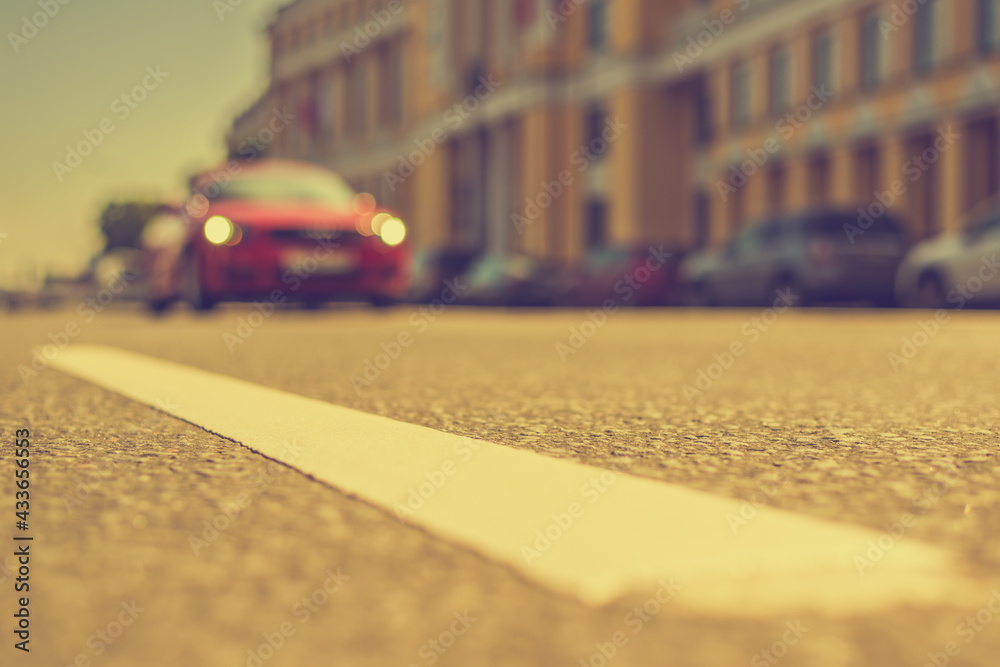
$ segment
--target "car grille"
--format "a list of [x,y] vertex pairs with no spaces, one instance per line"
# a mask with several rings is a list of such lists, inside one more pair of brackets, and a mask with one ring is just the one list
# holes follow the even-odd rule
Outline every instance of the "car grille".
[[291,228],[271,230],[271,237],[277,241],[284,243],[294,243],[298,244],[331,242],[342,244],[354,244],[364,237],[358,232],[351,230],[335,230],[308,228]]

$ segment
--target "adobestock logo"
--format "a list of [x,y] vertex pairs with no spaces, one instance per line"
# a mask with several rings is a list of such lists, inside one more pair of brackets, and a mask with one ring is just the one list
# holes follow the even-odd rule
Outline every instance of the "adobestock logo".
[[[394,169],[385,171],[382,177],[392,193],[435,153],[439,147],[447,142],[450,136],[449,131],[440,125],[432,131],[429,137],[412,141],[415,149],[406,154],[400,154],[397,159],[399,165]],[[474,92],[455,104],[442,115],[442,123],[446,124],[452,132],[459,130],[462,126],[503,83],[494,79],[492,73],[478,78],[478,85]]]
[[433,299],[428,305],[419,307],[409,318],[408,323],[414,330],[413,334],[406,330],[400,330],[392,340],[380,344],[380,351],[370,358],[365,358],[361,374],[354,373],[349,378],[356,395],[360,395],[362,390],[368,388],[416,341],[418,336],[426,331],[450,305],[456,302],[469,285],[462,284],[460,277],[456,276],[451,280],[444,280],[442,289],[438,298]]
[[602,498],[618,480],[618,476],[614,472],[607,470],[603,470],[582,484],[579,490],[580,497],[586,501],[586,505],[578,500],[570,501],[563,511],[550,514],[551,521],[544,527],[535,530],[530,543],[522,545],[521,552],[528,566],[551,549],[555,543],[579,521],[586,514],[587,505],[592,505]]
[[772,307],[764,310],[757,316],[751,318],[743,324],[740,331],[747,339],[747,344],[740,340],[733,340],[725,350],[713,354],[713,362],[702,368],[697,369],[697,376],[693,384],[685,384],[682,389],[685,398],[690,402],[711,389],[714,385],[747,351],[749,345],[757,343],[765,332],[776,324],[780,316],[791,308],[801,298],[789,289],[778,289]]
[[[694,64],[715,41],[722,35],[726,28],[737,20],[739,14],[728,8],[720,12],[718,17],[703,20],[701,24],[705,27],[693,35],[688,35],[686,45],[682,51],[674,51],[673,60],[679,72],[683,73],[685,68]],[[737,0],[734,4],[741,13],[751,5],[751,0]]]
[[[991,596],[981,608],[973,615],[968,616],[956,626],[955,633],[966,645],[971,644],[976,638],[1000,613],[1000,591],[994,588],[990,591]],[[932,651],[927,653],[927,661],[920,667],[947,667],[951,662],[952,658],[958,657],[962,650],[962,646],[956,641],[950,641],[943,646],[941,651]]]
[[774,130],[781,137],[769,136],[759,148],[747,148],[744,152],[748,159],[730,165],[730,173],[727,181],[718,180],[715,185],[723,202],[727,202],[729,197],[747,184],[751,178],[763,169],[773,156],[780,154],[783,148],[783,143],[792,139],[798,130],[806,126],[813,118],[833,97],[835,93],[824,86],[818,87],[812,86],[805,102],[786,114],[774,124]]
[[790,647],[795,646],[810,629],[804,625],[800,619],[793,622],[786,622],[785,627],[787,628],[780,639],[767,648],[762,650],[753,656],[750,661],[751,667],[768,667],[777,663],[788,654]]
[[570,162],[575,170],[563,169],[554,180],[542,182],[534,197],[525,197],[523,214],[515,212],[511,214],[511,221],[515,229],[519,234],[523,233],[524,228],[536,222],[547,209],[571,186],[575,183],[578,176],[582,175],[602,159],[612,146],[630,126],[616,117],[605,117],[602,132],[587,143],[579,146],[570,155]]
[[852,244],[872,227],[878,219],[882,218],[899,199],[908,192],[909,184],[913,184],[920,180],[962,136],[954,131],[951,125],[939,129],[932,145],[921,152],[912,155],[901,165],[904,178],[896,178],[885,191],[878,190],[873,193],[873,199],[867,207],[858,207],[856,224],[845,223],[843,228],[848,240]]
[[213,6],[220,21],[221,22],[225,20],[226,14],[230,13],[234,11],[243,4],[243,0],[213,0]]
[[[575,354],[585,346],[608,321],[608,316],[619,312],[619,300],[615,299],[605,299],[599,310],[587,310],[587,319],[576,326],[570,326],[567,342],[557,341],[554,350],[564,364],[570,356]],[[639,290],[651,280],[654,274],[665,266],[673,254],[665,251],[662,243],[659,247],[650,246],[645,262],[624,275],[613,285],[613,290],[627,305]]]
[[[417,651],[418,656],[423,659],[425,665],[433,665],[455,644],[458,638],[463,636],[479,618],[471,615],[470,611],[466,609],[462,612],[455,612],[451,615],[454,619],[447,628],[436,637],[425,642]],[[419,667],[418,663],[410,663],[409,667]]]
[[8,39],[15,54],[19,53],[20,49],[38,34],[60,11],[62,7],[68,4],[72,0],[39,0],[37,4],[42,10],[31,15],[22,17],[21,28],[19,32],[8,32]]
[[372,18],[363,25],[359,25],[355,27],[353,38],[353,45],[346,42],[341,42],[340,49],[345,60],[348,64],[375,40],[383,30],[391,24],[394,18],[403,11],[403,0],[389,0],[382,9],[372,9],[369,13]]
[[630,641],[630,637],[638,634],[659,614],[666,605],[673,601],[683,588],[681,584],[675,582],[673,578],[659,580],[659,587],[655,594],[647,599],[643,604],[634,606],[623,618],[623,625],[631,632],[631,636],[625,629],[614,632],[607,642],[595,642],[594,646],[596,650],[585,658],[580,658],[578,663],[579,667],[606,667]]
[[74,339],[82,333],[84,325],[92,323],[138,276],[127,272],[123,272],[110,279],[107,287],[103,288],[93,296],[89,296],[77,306],[76,312],[83,321],[71,320],[67,321],[62,329],[48,333],[49,343],[45,343],[39,348],[31,350],[31,361],[29,365],[20,364],[17,369],[24,384],[36,377],[47,368],[70,343]]
[[[90,155],[102,144],[106,137],[117,129],[116,122],[110,117],[104,117],[95,127],[82,130],[83,139],[73,145],[67,144],[64,162],[53,161],[51,165],[58,182],[62,182],[66,176],[71,173],[82,164],[84,159]],[[109,108],[119,122],[126,120],[141,102],[146,100],[149,92],[154,90],[169,76],[169,72],[163,72],[158,64],[156,67],[148,66],[144,69],[146,73],[140,83],[114,100]]]

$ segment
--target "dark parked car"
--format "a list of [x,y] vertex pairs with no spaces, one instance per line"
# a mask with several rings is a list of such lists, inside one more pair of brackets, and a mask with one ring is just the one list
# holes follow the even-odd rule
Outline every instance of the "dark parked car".
[[445,281],[452,281],[465,273],[475,258],[475,254],[469,251],[444,249],[446,250],[429,250],[416,253],[413,262],[413,282],[407,300],[414,303],[427,303],[440,298],[443,292],[450,289]]
[[909,241],[901,226],[892,216],[886,215],[873,219],[854,212],[825,209],[768,219],[744,229],[722,248],[693,254],[681,264],[681,280],[689,301],[696,305],[769,305],[774,302],[778,291],[788,289],[798,297],[796,305],[830,302],[868,301],[883,306],[894,304],[894,281],[897,270],[909,247]]
[[680,300],[677,275],[681,254],[677,252],[661,251],[659,246],[638,245],[633,247],[617,246],[603,248],[590,251],[576,269],[570,273],[566,305],[578,307],[599,307],[609,300],[613,300],[620,306],[653,306],[676,305]]
[[462,278],[464,287],[459,303],[470,305],[524,307],[551,306],[557,304],[562,298],[565,291],[565,276],[557,266],[525,255],[487,255],[475,261]]

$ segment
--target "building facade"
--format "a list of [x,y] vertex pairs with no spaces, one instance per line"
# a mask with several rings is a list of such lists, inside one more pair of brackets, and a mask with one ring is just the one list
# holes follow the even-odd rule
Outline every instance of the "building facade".
[[233,156],[272,155],[325,163],[402,214],[419,246],[497,253],[521,252],[571,262],[590,248],[613,244],[662,243],[682,250],[720,242],[743,226],[772,213],[820,204],[867,208],[884,202],[921,236],[958,226],[965,212],[998,190],[999,0],[352,0],[298,0],[280,10],[268,30],[272,51],[271,82],[266,94],[234,122],[228,145]]
[[967,212],[997,193],[1000,182],[997,167],[1000,90],[1000,3],[995,0],[821,0],[743,3],[718,1],[706,8],[709,13],[730,11],[741,15],[705,52],[702,61],[712,102],[710,139],[698,153],[699,188],[709,197],[712,238],[719,241],[740,227],[766,215],[807,206],[835,204],[877,215],[884,205],[897,214],[917,239],[960,227]]

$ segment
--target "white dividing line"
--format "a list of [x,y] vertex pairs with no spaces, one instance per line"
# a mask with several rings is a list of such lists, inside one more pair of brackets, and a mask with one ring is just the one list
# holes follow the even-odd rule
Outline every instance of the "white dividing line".
[[[224,436],[392,512],[431,475],[444,483],[406,520],[509,566],[542,585],[597,606],[629,593],[656,590],[661,579],[672,578],[684,587],[674,603],[698,612],[739,616],[807,612],[849,615],[914,604],[956,603],[972,592],[949,552],[903,536],[860,576],[854,558],[865,557],[883,533],[765,508],[736,534],[730,527],[726,516],[740,513],[740,502],[621,473],[609,484],[609,471],[408,424],[170,362],[101,346],[70,346],[51,364],[62,370]],[[535,531],[563,533],[547,547]],[[574,501],[582,509],[567,527],[566,516]],[[293,462],[286,446],[290,439],[297,444]]]

